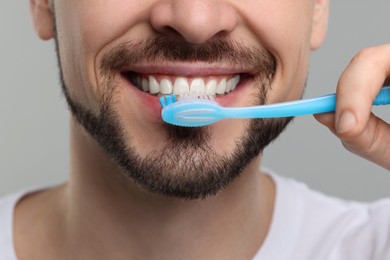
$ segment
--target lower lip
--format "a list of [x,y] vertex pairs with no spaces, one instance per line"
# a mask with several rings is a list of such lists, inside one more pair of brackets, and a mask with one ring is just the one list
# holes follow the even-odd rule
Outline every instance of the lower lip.
[[[146,117],[150,118],[153,121],[161,123],[162,122],[161,115],[162,108],[158,97],[151,95],[147,92],[142,91],[132,84],[125,78],[121,77],[124,87],[125,85],[129,91],[130,89],[130,94],[137,97],[140,107],[144,107],[139,111],[143,111]],[[232,91],[230,93],[223,96],[216,96],[215,101],[220,105],[224,107],[232,107],[239,99],[241,95],[240,94],[243,90],[247,86],[252,82],[253,78],[248,78],[242,82]]]
[[129,82],[129,81],[122,77],[121,79],[123,82],[123,86],[126,86],[126,91],[129,91],[129,93],[132,97],[136,97],[135,99],[131,98],[132,102],[138,102],[137,106],[140,107],[140,111],[145,114],[145,118],[149,118],[154,121],[157,122],[161,122],[161,112],[162,108],[159,102],[159,101],[158,97],[154,96],[151,95],[146,92],[140,90],[135,86]]

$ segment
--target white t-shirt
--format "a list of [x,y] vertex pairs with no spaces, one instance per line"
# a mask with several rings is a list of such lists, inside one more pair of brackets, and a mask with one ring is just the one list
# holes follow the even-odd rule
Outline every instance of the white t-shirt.
[[[359,260],[383,260],[390,259],[390,199],[383,200],[370,204],[350,202],[346,202],[339,199],[329,197],[309,189],[304,185],[294,180],[271,174],[276,184],[276,198],[272,223],[268,234],[264,243],[255,256],[254,260]],[[16,255],[14,251],[12,230],[13,222],[13,211],[16,204],[22,197],[35,190],[27,190],[6,197],[0,200],[0,260],[16,260]]]

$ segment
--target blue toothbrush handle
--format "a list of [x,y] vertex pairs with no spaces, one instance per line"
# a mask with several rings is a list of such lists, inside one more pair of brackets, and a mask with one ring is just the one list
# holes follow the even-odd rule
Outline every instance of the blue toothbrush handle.
[[390,85],[389,87],[385,87],[381,89],[373,103],[373,105],[377,106],[380,105],[385,105],[390,104]]
[[[268,105],[250,107],[228,108],[223,109],[224,117],[231,118],[264,118],[287,117],[298,116],[302,115],[323,113],[335,111],[336,105],[336,94],[330,94],[315,98]],[[383,105],[390,104],[390,87],[383,87],[379,93],[373,103],[373,105]]]

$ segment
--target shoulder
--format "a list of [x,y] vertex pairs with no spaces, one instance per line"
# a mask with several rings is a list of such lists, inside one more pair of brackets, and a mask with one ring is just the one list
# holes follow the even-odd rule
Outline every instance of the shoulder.
[[13,219],[15,206],[22,197],[30,191],[25,190],[10,194],[4,197],[0,198],[0,228],[1,232],[0,233],[0,259],[17,259],[14,252],[13,239]]
[[0,199],[0,253],[0,259],[6,259],[12,260],[17,259],[15,254],[14,237],[15,209],[19,202],[29,195],[39,191],[45,190],[47,187],[35,187],[21,190],[17,192],[9,194],[1,198]]
[[[290,207],[291,209],[289,213],[298,219],[296,223],[297,227],[298,240],[295,247],[300,257],[305,255],[305,259],[390,259],[390,198],[370,203],[366,203],[344,200],[327,195],[311,189],[304,184],[288,178],[277,176],[273,176],[279,188],[280,196],[279,203],[284,207]],[[291,203],[296,204],[291,208]]]

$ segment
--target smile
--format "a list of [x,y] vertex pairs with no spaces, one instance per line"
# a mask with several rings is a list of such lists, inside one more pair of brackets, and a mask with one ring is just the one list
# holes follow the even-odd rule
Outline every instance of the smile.
[[233,75],[198,77],[177,76],[159,75],[146,75],[129,72],[124,74],[126,79],[139,89],[154,95],[162,94],[165,95],[173,94],[178,95],[185,94],[191,92],[210,95],[223,95],[234,90],[240,81],[240,74]]

